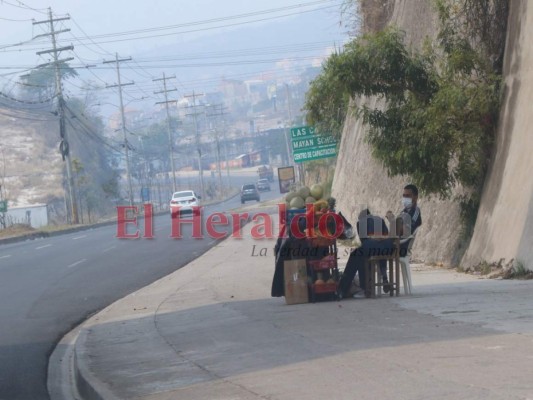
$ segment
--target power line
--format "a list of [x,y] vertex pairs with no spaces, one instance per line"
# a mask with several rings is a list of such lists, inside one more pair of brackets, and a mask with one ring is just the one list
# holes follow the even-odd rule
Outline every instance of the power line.
[[197,59],[202,59],[223,58],[244,56],[272,54],[289,53],[311,51],[325,49],[326,45],[331,45],[332,41],[322,41],[318,42],[296,43],[277,46],[256,47],[250,48],[243,48],[224,51],[205,52],[182,54],[176,56],[139,58],[138,62],[151,62],[174,61]]
[[38,9],[31,7],[27,5],[21,1],[17,0],[14,0],[20,5],[14,4],[6,0],[2,0],[2,4],[6,4],[17,8],[35,11],[39,13],[46,14],[47,14],[46,9],[47,8]]
[[0,92],[0,96],[2,96],[10,100],[18,103],[29,104],[38,104],[49,103],[53,101],[53,99],[57,97],[56,95],[48,99],[36,101],[22,100],[13,97],[6,94],[2,92]]
[[[133,60],[133,63],[138,66],[139,69],[146,72],[145,73],[144,76],[149,79],[153,78],[153,76],[144,70],[144,69],[141,65],[140,66],[136,60]],[[137,72],[140,75],[144,75],[142,74],[141,74]]]
[[[326,58],[325,54],[324,56],[311,56],[293,57],[271,58],[267,59],[245,60],[226,61],[222,62],[204,63],[176,64],[157,64],[144,66],[144,68],[154,69],[171,68],[191,68],[221,66],[243,65],[247,65],[271,63],[275,63],[281,61],[294,61],[315,60],[319,58]],[[25,65],[21,66],[9,65],[11,66],[0,66],[0,69],[6,69],[4,70],[15,69],[19,70],[22,69],[31,69],[31,67]],[[60,69],[85,69],[87,65],[71,65],[60,67]],[[100,70],[105,70],[114,69],[111,67],[97,67],[94,68]]]
[[9,19],[11,18],[0,17],[0,20],[11,22],[28,22],[33,20],[31,19]]
[[[307,10],[285,14],[280,16],[268,17],[248,21],[244,21],[235,23],[203,28],[161,34],[153,35],[138,36],[129,38],[117,39],[111,40],[93,41],[93,43],[103,44],[120,42],[153,38],[169,36],[179,35],[183,34],[201,32],[210,30],[214,30],[222,28],[232,27],[268,21],[301,14],[306,13],[314,12],[326,9],[330,9],[338,6],[336,5],[334,6],[330,6],[318,8],[311,10]],[[122,36],[125,34],[120,34],[117,36]]]
[[[86,70],[98,80],[104,84],[105,85],[107,85],[107,83],[92,71],[92,68],[88,68],[88,66],[86,66]],[[76,58],[78,58],[78,60],[82,61],[82,60],[74,50],[72,51]]]
[[[112,54],[97,43],[93,41],[91,37],[86,33],[76,21],[75,19],[71,17],[71,19],[75,25],[83,34],[88,40],[101,50],[102,50],[102,53],[97,52],[94,50],[90,50],[97,54],[107,56],[112,56]],[[81,41],[78,40],[79,43],[82,44]],[[76,39],[74,36],[72,38]],[[87,45],[83,45],[86,46],[88,49]]]
[[[8,117],[26,120],[36,121],[43,122],[57,122],[58,120],[57,118],[55,119],[36,118],[32,117],[17,115],[10,114],[0,111],[0,115],[6,116]],[[19,112],[21,110],[16,110],[16,112]],[[33,115],[35,114],[30,114]]]
[[[114,37],[125,36],[134,34],[154,32],[165,30],[170,30],[174,29],[207,24],[255,16],[282,12],[283,11],[298,9],[305,7],[309,7],[320,4],[329,3],[333,1],[339,1],[337,0],[319,0],[310,2],[263,10],[215,18],[190,22],[186,23],[171,25],[147,28],[103,34],[93,35],[90,39],[98,39]],[[313,11],[318,9],[308,10]],[[329,9],[332,6],[328,6]]]
[[72,116],[72,120],[71,119],[67,120],[70,125],[75,128],[71,120],[77,121],[80,126],[85,132],[86,134],[94,140],[97,141],[105,146],[110,149],[121,154],[124,152],[111,144],[107,142],[107,140],[94,131],[91,127],[86,124],[77,113],[73,111],[70,107],[66,106],[66,108]]
[[[330,5],[323,7],[319,7],[308,10],[300,10],[295,12],[252,20],[195,29],[152,35],[137,36],[128,38],[98,41],[94,39],[102,39],[133,35],[140,33],[147,33],[180,28],[181,27],[203,25],[211,23],[237,19],[258,15],[262,15],[276,13],[286,10],[308,7],[319,4],[335,2],[339,0],[321,0],[313,2],[304,3],[273,9],[259,11],[255,12],[224,17],[200,21],[196,21],[183,24],[149,28],[105,34],[91,36],[76,38],[80,44],[88,41],[95,45],[118,42],[151,38],[169,36],[188,33],[192,33],[223,28],[231,27],[277,19],[295,15],[319,11],[340,6],[338,4]],[[14,45],[9,45],[6,47],[11,47]]]

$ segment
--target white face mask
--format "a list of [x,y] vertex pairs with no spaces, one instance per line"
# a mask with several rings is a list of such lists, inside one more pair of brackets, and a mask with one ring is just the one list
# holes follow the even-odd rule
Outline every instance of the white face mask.
[[402,199],[402,203],[405,209],[406,208],[410,208],[412,205],[412,200],[411,198],[403,197]]

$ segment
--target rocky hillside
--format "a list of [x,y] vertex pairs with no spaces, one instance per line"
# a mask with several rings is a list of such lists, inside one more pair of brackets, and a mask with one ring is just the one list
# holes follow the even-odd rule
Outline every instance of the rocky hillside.
[[[0,183],[3,187],[3,195],[8,199],[10,207],[39,203],[48,204],[49,217],[52,222],[64,223],[66,218],[64,182],[65,165],[59,152],[59,124],[56,116],[49,111],[34,109],[19,109],[12,105],[8,105],[0,103]],[[90,214],[92,219],[100,217],[113,208],[112,199],[116,192],[116,180],[119,172],[111,165],[115,160],[112,156],[117,152],[110,152],[97,137],[101,124],[97,117],[81,117],[81,112],[77,110],[77,116],[72,116],[66,121],[73,165],[73,173],[79,205],[87,218]],[[80,104],[74,99],[68,103],[69,110]],[[88,128],[81,129],[80,117]]]
[[63,198],[62,179],[62,161],[57,149],[59,141],[58,124],[51,113],[25,112],[3,106],[0,110],[0,179],[4,179],[4,193],[8,199],[11,206],[39,203],[51,203]]

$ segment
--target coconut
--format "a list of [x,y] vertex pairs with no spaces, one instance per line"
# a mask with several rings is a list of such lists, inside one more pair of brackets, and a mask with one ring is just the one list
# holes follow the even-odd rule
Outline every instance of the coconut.
[[310,196],[310,191],[309,187],[305,186],[304,186],[297,191],[298,195],[304,199],[305,199]]
[[293,198],[297,196],[297,193],[293,191],[292,191],[288,193],[285,198],[286,200],[286,202],[290,203],[290,202]]
[[314,197],[315,199],[320,200],[322,197],[324,193],[324,190],[321,184],[315,184],[311,186],[310,191],[310,195]]
[[324,280],[320,279],[318,279],[315,281],[315,285],[323,285],[325,284]]
[[305,203],[304,199],[298,196],[294,197],[293,197],[290,202],[291,209],[294,208],[298,208],[300,209],[305,207]]
[[316,199],[314,197],[310,196],[309,196],[305,199],[305,203],[307,204],[311,204],[315,203]]

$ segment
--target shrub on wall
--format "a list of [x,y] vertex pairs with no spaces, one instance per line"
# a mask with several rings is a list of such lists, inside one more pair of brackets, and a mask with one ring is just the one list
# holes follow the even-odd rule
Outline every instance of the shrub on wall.
[[[459,22],[461,7],[457,8],[459,3],[439,0],[438,6],[441,28],[437,43],[426,43],[422,51],[411,51],[405,44],[403,32],[393,28],[356,38],[330,57],[324,64],[322,73],[311,85],[305,104],[308,122],[316,125],[319,131],[340,134],[342,125],[349,110],[350,98],[372,96],[382,100],[377,108],[353,105],[355,113],[368,127],[367,140],[375,157],[382,162],[390,175],[407,175],[427,194],[436,194],[446,198],[457,184],[472,189],[472,196],[462,198],[462,204],[468,204],[468,212],[475,212],[480,190],[488,163],[500,104],[500,72],[489,55],[488,46],[475,46],[476,36],[468,37]],[[490,52],[495,53],[493,46]]]

